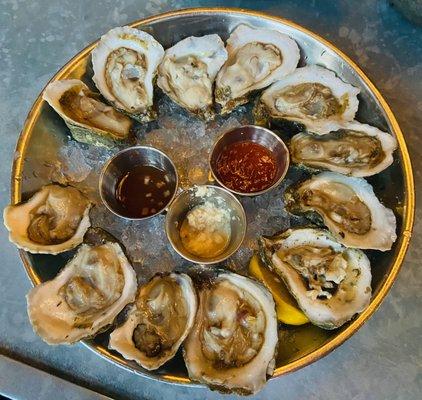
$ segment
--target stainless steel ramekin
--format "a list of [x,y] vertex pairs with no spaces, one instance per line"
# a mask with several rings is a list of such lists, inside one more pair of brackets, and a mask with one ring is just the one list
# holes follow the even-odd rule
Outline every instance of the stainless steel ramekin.
[[[99,190],[101,199],[107,208],[116,215],[122,218],[130,220],[142,220],[150,218],[165,211],[168,206],[173,200],[176,194],[178,186],[178,177],[176,168],[172,161],[166,154],[159,150],[148,146],[135,146],[122,150],[106,162],[101,173],[99,181]],[[123,214],[122,208],[116,198],[116,186],[120,180],[127,172],[140,165],[146,165],[158,168],[166,172],[170,179],[170,183],[172,190],[171,194],[168,198],[168,202],[160,209],[155,214],[144,217],[130,217]]]
[[[252,125],[247,125],[238,127],[226,132],[220,136],[214,144],[210,153],[209,164],[213,177],[221,186],[233,193],[243,196],[256,196],[267,192],[280,184],[284,178],[288,170],[290,161],[289,152],[287,147],[281,138],[278,137],[275,133],[268,129],[263,127]],[[226,186],[219,177],[216,166],[219,157],[223,150],[230,144],[247,140],[257,143],[269,149],[276,159],[277,165],[276,175],[273,183],[266,189],[256,192],[240,192]]]
[[[245,236],[247,223],[245,213],[243,207],[237,198],[227,190],[218,186],[208,185],[196,186],[179,193],[169,207],[167,212],[165,226],[167,236],[171,244],[178,254],[189,261],[200,264],[213,264],[221,262],[228,258],[238,250]],[[225,207],[230,211],[231,217],[231,236],[229,244],[223,253],[213,258],[204,258],[192,254],[185,249],[180,238],[180,227],[188,212],[196,206],[204,203],[205,201],[209,201],[219,206]]]

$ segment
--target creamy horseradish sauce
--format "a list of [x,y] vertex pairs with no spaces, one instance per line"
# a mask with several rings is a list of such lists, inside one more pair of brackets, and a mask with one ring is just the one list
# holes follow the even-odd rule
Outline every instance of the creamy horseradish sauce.
[[180,235],[182,243],[186,250],[194,255],[205,258],[212,258],[222,254],[229,244],[231,235],[230,213],[228,209],[223,206],[218,206],[207,200],[206,202],[195,207],[188,213],[181,226],[180,231]]

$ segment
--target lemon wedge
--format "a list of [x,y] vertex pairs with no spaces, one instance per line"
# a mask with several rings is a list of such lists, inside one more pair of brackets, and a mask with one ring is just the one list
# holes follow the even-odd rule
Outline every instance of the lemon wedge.
[[254,254],[249,263],[249,271],[250,275],[262,282],[270,291],[275,301],[276,305],[277,318],[281,322],[290,325],[302,325],[307,323],[310,321],[303,312],[299,308],[294,298],[293,298],[284,284],[278,276],[262,265],[257,254]]

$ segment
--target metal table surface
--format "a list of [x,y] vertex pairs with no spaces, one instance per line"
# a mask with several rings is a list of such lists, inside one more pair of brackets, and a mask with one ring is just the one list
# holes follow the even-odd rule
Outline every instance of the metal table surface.
[[[410,23],[385,0],[291,1],[227,1],[154,0],[146,1],[115,0],[62,2],[55,0],[0,0],[0,188],[2,209],[9,201],[9,179],[15,144],[27,113],[33,101],[52,75],[75,54],[110,28],[150,15],[174,9],[198,6],[229,6],[261,10],[290,19],[318,33],[335,44],[359,64],[381,91],[392,108],[405,135],[413,162],[417,196],[422,193],[422,135],[418,131],[422,125],[422,28]],[[421,223],[422,209],[417,209],[413,239],[402,270],[392,290],[376,314],[346,343],[325,358],[299,371],[272,381],[254,399],[302,399],[417,399],[422,391],[421,366],[421,311],[422,269],[419,264],[422,257]],[[171,399],[231,399],[237,396],[223,396],[204,388],[179,387],[150,380],[132,374],[100,358],[81,345],[53,347],[46,345],[33,333],[27,318],[25,294],[31,287],[14,246],[8,243],[5,229],[1,226],[0,255],[0,353],[24,362],[49,373],[38,373],[0,356],[0,393],[20,399],[98,398],[94,392],[83,389],[77,393],[77,386],[55,381],[52,374],[112,398]]]

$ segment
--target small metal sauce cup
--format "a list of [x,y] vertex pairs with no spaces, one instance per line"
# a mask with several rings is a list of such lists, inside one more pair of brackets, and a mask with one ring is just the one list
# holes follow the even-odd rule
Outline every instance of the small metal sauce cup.
[[[102,170],[99,181],[99,190],[101,198],[106,207],[117,216],[130,220],[141,220],[150,218],[165,211],[168,206],[173,200],[176,194],[178,183],[178,177],[175,165],[167,155],[158,149],[146,146],[134,146],[121,151],[107,161]],[[168,198],[168,202],[154,214],[143,217],[132,217],[125,215],[122,207],[116,198],[116,188],[119,182],[127,172],[140,165],[145,166],[153,166],[166,172],[169,176],[172,193]]]
[[[278,137],[275,133],[268,129],[263,127],[252,125],[247,125],[238,127],[226,132],[217,139],[212,148],[209,160],[209,165],[214,179],[223,187],[235,194],[243,196],[256,196],[267,192],[280,184],[284,178],[288,170],[290,161],[289,151],[282,139]],[[226,186],[219,178],[217,170],[217,162],[220,155],[227,146],[233,143],[247,140],[260,144],[270,150],[276,159],[277,167],[276,175],[272,184],[267,188],[263,190],[255,192],[240,192]]]
[[[165,226],[167,236],[171,244],[177,253],[187,260],[195,263],[204,264],[213,264],[221,262],[229,257],[238,250],[245,236],[246,230],[246,216],[242,205],[234,195],[225,189],[217,186],[209,185],[204,185],[191,188],[180,193],[171,204],[167,212]],[[206,200],[210,201],[218,206],[224,206],[230,211],[231,217],[231,235],[229,244],[222,254],[212,258],[205,258],[194,255],[187,251],[183,245],[180,236],[180,228],[188,212],[196,206],[203,204]],[[198,188],[206,188],[209,195],[202,196],[198,195]],[[218,198],[222,199],[223,204],[219,203]]]

